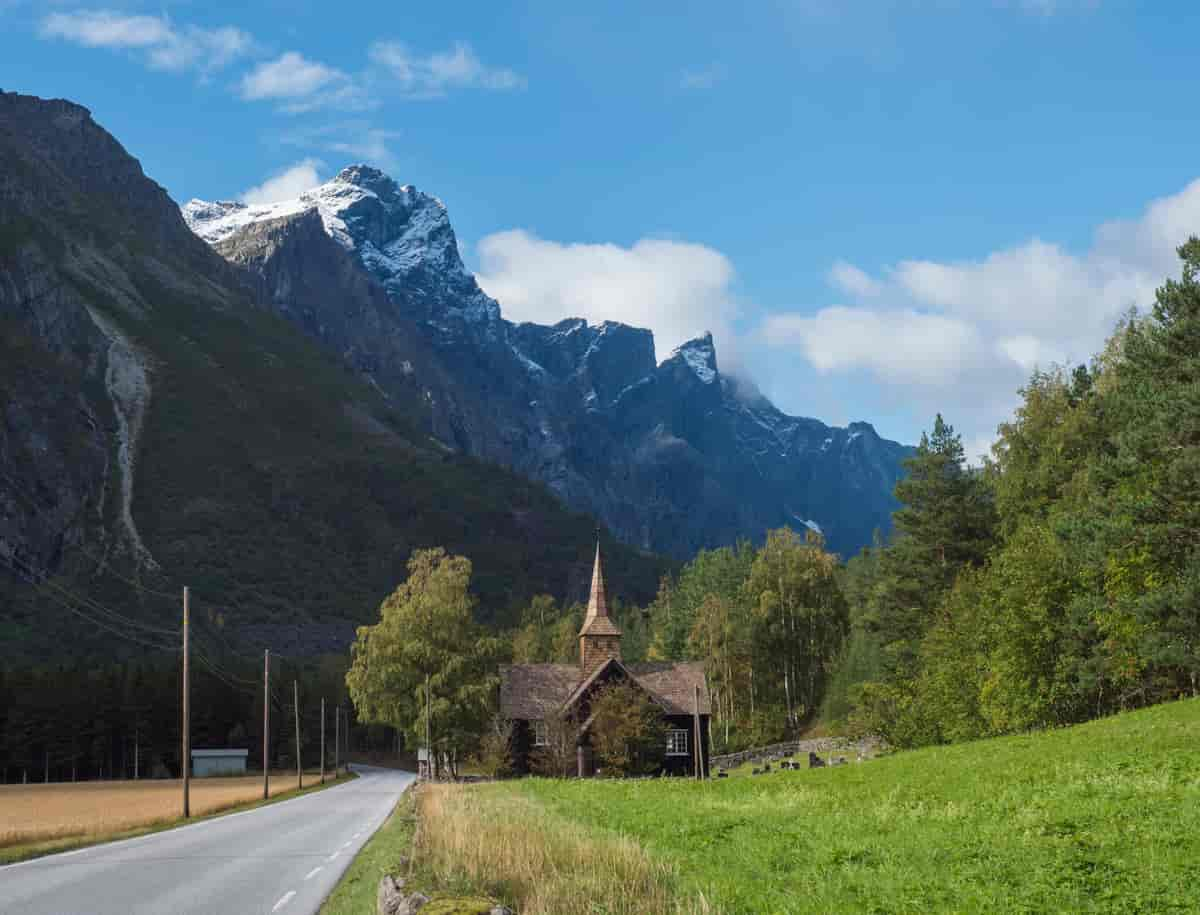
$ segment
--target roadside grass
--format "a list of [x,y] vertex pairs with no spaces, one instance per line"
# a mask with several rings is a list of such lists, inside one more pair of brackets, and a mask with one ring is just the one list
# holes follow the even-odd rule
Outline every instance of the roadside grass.
[[415,786],[405,792],[391,815],[357,855],[334,890],[321,906],[320,915],[373,915],[376,910],[376,899],[379,885],[385,874],[406,878],[406,892],[422,891],[431,898],[421,911],[430,915],[487,915],[495,901],[472,892],[465,896],[452,892],[438,891],[427,873],[409,871],[408,862],[412,854],[417,820],[417,797],[428,788]]
[[[704,911],[738,913],[983,911],[1194,912],[1200,905],[1200,701],[1194,698],[1052,731],[900,753],[859,764],[703,782],[676,780],[585,781],[536,779],[439,789],[424,802],[415,866],[440,882],[490,891],[523,913]],[[638,909],[631,886],[655,900]]]
[[701,897],[677,891],[675,866],[648,853],[637,841],[614,832],[597,831],[552,810],[538,800],[513,790],[512,782],[476,785],[438,784],[424,786],[416,799],[420,826],[415,839],[413,853],[416,885],[448,894],[482,893],[499,899],[524,915],[580,915],[599,912],[611,915],[666,915],[670,913],[710,911]]
[[375,912],[376,895],[380,881],[385,875],[404,876],[401,859],[409,856],[416,822],[414,804],[415,786],[404,793],[390,816],[361,849],[321,908],[320,915],[368,915]]
[[335,780],[328,772],[324,784],[316,782],[317,772],[305,773],[306,787],[297,791],[295,772],[272,773],[269,800],[261,799],[261,777],[193,779],[190,792],[191,818],[178,815],[182,787],[179,780],[61,783],[0,786],[0,865],[122,839],[132,838],[227,814],[257,808],[327,788],[357,777],[354,773],[343,774]]

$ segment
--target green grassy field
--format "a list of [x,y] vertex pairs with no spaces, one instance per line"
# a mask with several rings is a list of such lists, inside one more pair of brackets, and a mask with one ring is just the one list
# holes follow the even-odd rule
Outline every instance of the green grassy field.
[[562,781],[531,779],[471,788],[482,806],[529,803],[548,819],[578,825],[599,838],[630,837],[667,867],[672,891],[681,902],[704,898],[713,910],[731,913],[994,911],[1200,912],[1200,700],[1187,700],[1057,731],[909,752],[842,767],[698,783],[687,781]]

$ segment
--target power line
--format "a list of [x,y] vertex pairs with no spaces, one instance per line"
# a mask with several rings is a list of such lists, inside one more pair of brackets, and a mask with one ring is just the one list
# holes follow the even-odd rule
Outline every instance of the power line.
[[130,626],[152,635],[177,635],[177,630],[154,626],[126,616],[103,605],[91,598],[76,594],[48,577],[42,577],[14,554],[10,556],[1,556],[11,568],[17,569],[15,563],[19,562],[25,567],[22,571],[28,580],[38,588],[48,587],[60,593],[69,599],[74,601],[107,618],[116,625]]
[[[120,630],[108,623],[89,615],[51,592],[41,592],[53,601],[77,616],[123,639],[160,651],[174,652],[178,650],[177,646],[168,646],[147,640]],[[9,557],[0,556],[4,560],[10,569],[40,591],[44,584],[12,562]]]
[[[136,589],[150,595],[174,602],[178,599],[178,595],[156,590],[123,575],[111,567],[107,558],[97,556],[81,544],[77,544],[74,548],[96,563],[97,570],[116,578]],[[15,491],[22,495],[37,508],[51,511],[55,506],[48,502],[40,502],[37,496],[29,490],[19,481],[1,469],[0,475],[14,487]]]

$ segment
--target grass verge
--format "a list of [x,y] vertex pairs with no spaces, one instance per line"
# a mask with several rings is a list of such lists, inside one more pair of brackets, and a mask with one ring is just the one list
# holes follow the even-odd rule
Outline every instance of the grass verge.
[[694,912],[751,913],[983,911],[992,912],[1193,912],[1200,883],[1200,700],[1185,700],[1059,730],[895,754],[861,764],[698,783],[690,780],[590,781],[529,779],[505,783],[439,787],[424,800],[415,853],[416,867],[441,886],[477,888],[500,896],[524,915],[542,912]]
[[414,798],[417,790],[414,786],[404,793],[390,816],[361,849],[321,908],[320,915],[368,915],[375,912],[376,895],[380,881],[386,874],[403,875],[401,859],[409,857],[416,820]]
[[272,794],[270,798],[251,801],[240,800],[210,808],[205,813],[187,818],[180,816],[156,819],[139,826],[109,831],[100,830],[83,833],[9,844],[0,847],[0,866],[52,854],[150,834],[236,812],[246,811],[291,799],[343,783],[358,776],[351,771],[334,779],[330,776],[324,784],[316,783],[299,790],[293,789]]

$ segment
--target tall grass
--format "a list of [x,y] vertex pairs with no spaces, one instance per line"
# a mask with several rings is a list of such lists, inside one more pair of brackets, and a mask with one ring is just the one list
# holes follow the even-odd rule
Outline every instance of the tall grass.
[[649,855],[634,839],[616,834],[600,834],[550,811],[534,799],[509,794],[495,786],[429,785],[422,789],[418,801],[419,823],[414,850],[415,867],[436,886],[452,890],[483,891],[502,899],[525,915],[593,915],[598,912],[614,915],[661,915],[716,912],[701,896],[686,898],[679,895],[674,867]]

